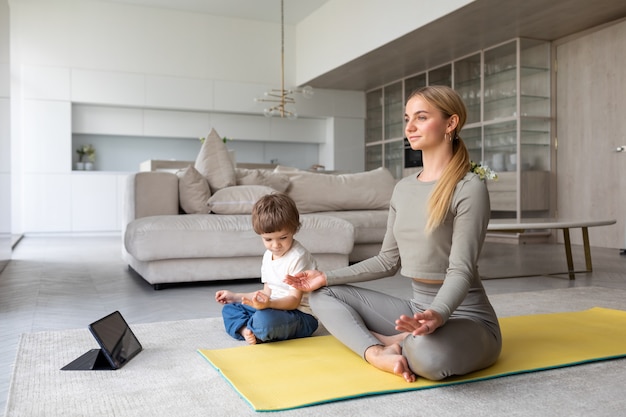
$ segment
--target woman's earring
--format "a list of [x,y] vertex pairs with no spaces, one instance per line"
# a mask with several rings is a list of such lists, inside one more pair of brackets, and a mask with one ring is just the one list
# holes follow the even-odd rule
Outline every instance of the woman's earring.
[[450,133],[445,133],[444,136],[444,138],[450,142],[452,141],[452,137]]

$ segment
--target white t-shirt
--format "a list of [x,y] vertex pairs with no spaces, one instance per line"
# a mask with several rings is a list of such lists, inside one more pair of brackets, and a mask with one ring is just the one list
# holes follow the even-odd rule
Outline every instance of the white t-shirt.
[[[287,296],[292,287],[283,282],[286,275],[293,275],[305,270],[317,269],[317,264],[313,256],[298,241],[294,239],[292,246],[283,256],[277,259],[272,259],[272,252],[268,250],[264,253],[261,271],[261,281],[268,284],[271,291],[271,299],[278,299]],[[299,309],[308,313],[310,313],[308,306],[308,294],[304,294]]]

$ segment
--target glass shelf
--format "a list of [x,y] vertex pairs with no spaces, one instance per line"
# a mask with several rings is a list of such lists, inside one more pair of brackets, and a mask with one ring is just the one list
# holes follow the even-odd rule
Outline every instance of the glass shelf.
[[372,170],[383,166],[382,163],[382,146],[378,145],[379,146],[367,146],[365,150],[365,165],[366,171]]
[[401,81],[384,87],[384,138],[387,139],[395,138],[403,136],[403,122],[404,116],[403,93],[403,86]]
[[406,101],[411,94],[416,90],[427,85],[426,78],[426,73],[422,73],[404,80],[405,85],[404,89],[405,93],[405,97],[404,101]]
[[470,160],[478,163],[482,163],[482,148],[483,150],[482,141],[482,127],[465,127],[460,133],[460,135],[465,144],[468,149],[470,156]]
[[383,113],[382,89],[377,89],[366,94],[366,137],[365,139],[366,143],[378,141],[382,139],[382,133],[383,125],[382,121]]
[[438,68],[433,69],[428,72],[428,85],[446,85],[452,87],[452,64],[448,64]]
[[480,122],[481,118],[481,56],[479,53],[468,57],[454,63],[454,77],[455,89],[461,96],[467,108],[467,119],[466,123],[471,123]]
[[395,178],[403,178],[403,158],[404,144],[403,139],[399,140],[395,141],[388,142],[390,141],[385,142],[384,147],[384,156],[385,162],[384,166],[388,168],[394,177]]

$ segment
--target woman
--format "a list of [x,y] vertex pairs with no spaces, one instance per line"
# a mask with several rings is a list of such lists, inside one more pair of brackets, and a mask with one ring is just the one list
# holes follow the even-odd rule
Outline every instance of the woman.
[[[501,335],[497,318],[480,280],[477,264],[489,221],[490,207],[486,186],[470,169],[469,154],[459,134],[466,120],[466,109],[459,95],[447,86],[428,86],[414,92],[406,102],[405,133],[412,149],[422,151],[423,167],[421,171],[398,182],[392,195],[386,235],[378,255],[354,265],[325,273],[320,271],[305,271],[294,276],[287,276],[285,282],[303,291],[311,292],[310,303],[314,313],[331,334],[375,367],[401,376],[408,382],[414,382],[417,375],[433,380],[439,380],[454,375],[461,375],[490,366],[497,360],[501,349]],[[394,275],[401,266],[401,275],[412,280],[413,295],[409,300],[346,284],[371,280]]]

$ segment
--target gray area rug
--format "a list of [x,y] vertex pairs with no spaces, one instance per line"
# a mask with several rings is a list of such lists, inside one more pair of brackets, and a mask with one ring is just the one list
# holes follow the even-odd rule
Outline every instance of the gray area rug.
[[[118,371],[62,371],[58,369],[97,345],[87,329],[32,333],[21,336],[7,403],[6,417],[25,416],[234,416],[257,415],[226,381],[196,351],[200,348],[224,348],[246,344],[232,339],[224,333],[221,318],[202,319],[131,325],[145,350]],[[440,388],[368,397],[273,413],[272,415],[307,416],[331,415],[336,416],[502,416],[613,416],[626,414],[626,359],[620,359]],[[626,310],[626,291],[594,287],[585,287],[532,292],[492,295],[491,299],[499,316],[505,316],[584,310],[595,306]]]

